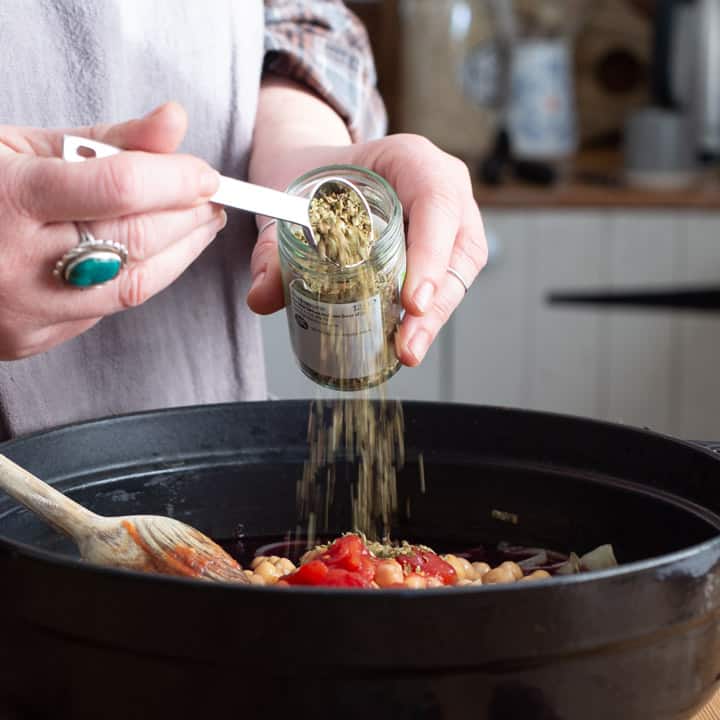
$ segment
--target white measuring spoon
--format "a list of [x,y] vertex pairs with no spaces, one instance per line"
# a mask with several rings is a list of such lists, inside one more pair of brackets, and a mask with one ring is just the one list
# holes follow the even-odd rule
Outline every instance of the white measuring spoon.
[[[210,198],[211,202],[289,222],[300,226],[309,245],[317,251],[317,241],[313,232],[309,217],[309,205],[315,197],[329,193],[340,187],[351,191],[358,197],[369,219],[372,228],[373,217],[366,199],[355,185],[340,177],[329,177],[318,182],[308,198],[298,196],[221,175],[218,191]],[[120,153],[121,149],[107,144],[81,137],[66,135],[63,138],[62,158],[70,162],[80,162],[95,158],[105,158]]]

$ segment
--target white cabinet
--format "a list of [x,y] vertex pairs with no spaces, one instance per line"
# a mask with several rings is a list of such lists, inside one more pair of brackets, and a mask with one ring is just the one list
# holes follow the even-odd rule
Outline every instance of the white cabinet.
[[[388,395],[404,399],[443,400],[532,408],[614,420],[694,439],[720,439],[720,314],[649,310],[610,309],[548,305],[545,298],[553,290],[619,287],[636,289],[720,282],[720,214],[696,212],[564,211],[532,211],[485,212],[485,223],[498,240],[499,254],[492,260],[419,370],[403,368],[389,384]],[[298,370],[291,351],[284,312],[263,320],[270,393],[281,398],[315,397],[319,389]]]
[[700,213],[531,211],[519,213],[486,213],[486,223],[498,236],[502,255],[494,265],[490,265],[456,316],[453,332],[453,400],[524,407],[595,417],[648,427],[684,437],[701,439],[720,438],[720,378],[717,371],[720,354],[720,314],[649,310],[547,305],[547,294],[555,290],[619,287],[639,289],[681,284],[720,283],[720,216]]

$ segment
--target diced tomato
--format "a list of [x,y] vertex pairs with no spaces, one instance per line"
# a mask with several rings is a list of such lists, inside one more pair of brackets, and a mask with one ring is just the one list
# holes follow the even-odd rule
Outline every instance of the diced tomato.
[[403,568],[405,574],[416,572],[427,577],[437,577],[446,585],[456,584],[457,576],[453,567],[433,552],[416,548],[412,554],[401,555],[396,558]]
[[322,585],[327,577],[329,571],[326,564],[318,560],[314,560],[300,566],[297,571],[282,578],[291,585]]
[[360,537],[356,535],[345,535],[334,542],[319,558],[329,566],[343,568],[347,570],[354,571],[359,570],[362,566],[362,562],[363,558],[371,558],[370,553]]
[[[322,553],[282,579],[290,585],[300,585],[342,587],[371,587],[377,565],[380,561],[371,554],[361,538],[357,535],[349,534],[338,539]],[[438,578],[446,585],[455,583],[457,578],[454,568],[431,551],[414,548],[414,553],[396,557],[406,575],[417,573],[427,578],[434,577]]]
[[345,570],[331,568],[322,584],[326,586],[337,587],[370,587],[370,581],[358,574]]
[[[282,578],[291,585],[318,585],[338,587],[370,587],[375,571],[376,561],[370,553],[360,537],[356,535],[347,535],[338,539],[324,552],[313,560],[301,566],[298,570]],[[305,570],[312,565],[310,571]]]

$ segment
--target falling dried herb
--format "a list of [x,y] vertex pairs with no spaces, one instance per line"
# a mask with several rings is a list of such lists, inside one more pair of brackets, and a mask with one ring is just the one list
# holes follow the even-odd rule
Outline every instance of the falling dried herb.
[[[295,259],[294,276],[303,283],[292,291],[300,294],[320,308],[315,315],[318,363],[313,367],[303,366],[304,371],[320,384],[344,390],[365,390],[375,386],[376,401],[364,393],[357,399],[316,400],[311,404],[308,431],[309,456],[297,485],[298,506],[300,517],[299,532],[308,535],[310,546],[316,533],[328,528],[337,466],[349,462],[358,469],[352,492],[352,527],[374,539],[383,537],[389,530],[397,507],[397,473],[404,463],[404,424],[401,403],[387,400],[380,384],[397,370],[399,363],[395,353],[395,336],[401,317],[400,293],[405,266],[404,239],[401,231],[391,252],[373,253],[377,237],[363,200],[349,188],[337,187],[312,199],[309,214],[318,252]],[[303,233],[298,229],[292,232],[300,242],[306,243]],[[355,337],[375,338],[371,341],[356,342]],[[333,368],[331,377],[320,369]]]

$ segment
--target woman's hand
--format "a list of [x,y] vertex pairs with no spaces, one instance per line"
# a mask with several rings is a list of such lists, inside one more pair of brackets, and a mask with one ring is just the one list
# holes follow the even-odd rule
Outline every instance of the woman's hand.
[[[451,267],[470,285],[487,261],[487,249],[481,217],[473,196],[471,181],[467,168],[461,161],[443,152],[421,136],[395,135],[365,144],[297,148],[282,155],[283,170],[279,173],[285,183],[301,172],[325,164],[350,163],[369,168],[384,177],[395,188],[405,211],[407,226],[408,265],[402,300],[407,313],[397,337],[397,354],[404,364],[414,366],[420,363],[440,330],[464,297],[465,291],[462,282],[447,270]],[[267,314],[281,309],[283,301],[275,228],[271,227],[259,237],[252,260],[253,284],[247,302],[254,311]],[[288,167],[292,168],[293,175],[289,178]]]
[[[106,315],[140,304],[170,284],[204,249],[226,222],[223,210],[206,202],[218,187],[217,174],[199,158],[173,154],[186,132],[185,111],[171,103],[143,118],[118,125],[73,129],[70,134],[85,136],[134,151],[83,163],[68,163],[60,160],[63,132],[0,126],[0,323],[0,360],[12,360],[42,352],[87,330]],[[128,265],[114,281],[86,293],[64,285],[52,274],[56,262],[79,241],[75,221],[84,221],[96,238],[125,244],[129,251]]]
[[448,268],[455,270],[469,286],[487,262],[487,248],[481,216],[473,195],[471,179],[466,165],[456,158],[443,152],[424,138],[411,135],[396,135],[353,148],[352,163],[371,169],[382,176],[394,187],[403,206],[407,222],[407,273],[402,295],[403,304],[407,312],[397,338],[397,354],[404,364],[414,366],[420,363],[440,330],[463,299],[466,291],[462,281],[448,272]]

